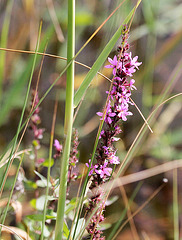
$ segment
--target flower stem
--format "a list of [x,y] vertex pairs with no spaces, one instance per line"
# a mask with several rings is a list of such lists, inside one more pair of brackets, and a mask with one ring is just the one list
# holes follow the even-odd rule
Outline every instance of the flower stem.
[[[72,133],[73,113],[73,107],[74,85],[74,60],[70,65],[67,70],[67,74],[66,95],[65,118],[64,127],[64,144],[62,157],[61,161],[60,180],[60,186],[58,204],[56,224],[55,233],[55,240],[62,240],[63,235],[64,215],[66,197],[67,181],[68,170],[69,158],[71,142]],[[75,0],[68,0],[68,29],[67,52],[67,65],[71,61],[74,56],[75,52]]]

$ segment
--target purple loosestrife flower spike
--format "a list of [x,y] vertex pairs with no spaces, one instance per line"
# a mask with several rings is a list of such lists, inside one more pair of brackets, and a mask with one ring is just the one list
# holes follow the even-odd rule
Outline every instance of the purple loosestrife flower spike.
[[[39,128],[41,121],[39,114],[40,113],[40,109],[38,106],[32,115],[30,119],[30,128],[33,132],[33,140],[32,144],[34,149],[34,153],[35,157],[34,156],[35,166],[36,168],[40,166],[45,160],[46,159],[40,158],[40,160],[37,156],[38,153],[37,150],[40,149],[40,139],[44,138],[43,137],[43,134],[45,130],[43,128]],[[38,94],[35,90],[32,90],[32,96],[31,105],[31,109],[34,109],[37,105],[39,103],[39,99]]]
[[[122,39],[121,46],[118,47],[118,55],[115,55],[113,59],[108,58],[109,64],[104,67],[113,69],[113,79],[112,88],[110,92],[105,92],[110,94],[109,97],[108,103],[106,107],[106,111],[103,130],[101,132],[99,138],[99,144],[96,151],[96,165],[92,164],[90,170],[89,175],[92,181],[89,188],[91,191],[95,188],[99,189],[96,194],[89,199],[89,204],[87,208],[87,216],[89,216],[96,206],[100,205],[100,209],[98,209],[92,218],[87,228],[88,233],[92,236],[92,239],[97,240],[106,239],[102,235],[102,231],[98,229],[98,224],[104,220],[103,211],[105,207],[104,199],[102,200],[104,193],[101,189],[100,185],[109,180],[110,177],[113,170],[113,166],[120,163],[119,159],[116,155],[117,150],[114,147],[113,142],[118,141],[118,137],[116,137],[121,131],[119,124],[121,121],[126,121],[128,116],[133,115],[129,110],[129,106],[134,104],[130,100],[131,93],[136,87],[134,86],[135,80],[127,78],[131,78],[138,68],[142,63],[138,61],[138,56],[133,57],[131,52],[128,53],[129,47],[127,40],[128,35],[127,26],[124,26],[122,32],[123,34]],[[101,120],[103,120],[103,112],[97,112],[97,115],[101,117]],[[85,166],[89,167],[88,162]]]

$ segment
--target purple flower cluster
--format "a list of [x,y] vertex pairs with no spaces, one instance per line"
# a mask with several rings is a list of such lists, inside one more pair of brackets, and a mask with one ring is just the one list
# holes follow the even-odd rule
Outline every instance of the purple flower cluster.
[[[37,139],[38,143],[39,143],[38,139],[39,140],[43,138],[43,135],[44,129],[40,128],[38,128],[38,126],[41,122],[40,116],[39,115],[40,109],[41,108],[37,107],[33,114],[31,118],[31,129],[32,129],[34,134],[34,138]],[[33,89],[32,94],[32,100],[31,105],[33,108],[34,109],[37,105],[39,102],[39,100],[38,93],[36,93]]]
[[[129,45],[127,41],[128,31],[125,25],[123,29],[122,44],[118,48],[118,55],[115,55],[113,59],[108,58],[110,65],[104,66],[107,68],[112,68],[113,77],[112,88],[110,92],[105,92],[109,94],[106,108],[105,113],[99,112],[97,114],[103,120],[104,115],[104,127],[100,135],[100,143],[97,149],[96,154],[96,165],[91,164],[91,169],[88,176],[92,176],[92,182],[90,188],[90,190],[98,186],[107,181],[111,177],[114,165],[119,164],[119,159],[116,155],[116,150],[112,144],[120,139],[116,137],[121,131],[119,124],[120,120],[126,121],[128,116],[133,114],[129,110],[129,105],[133,104],[130,102],[131,91],[137,88],[134,86],[135,80],[133,79],[129,79],[142,63],[137,61],[139,56],[132,57],[132,52],[128,53]],[[97,214],[98,210],[91,220],[87,228],[88,233],[93,236],[93,239],[98,240],[105,238],[98,237],[102,232],[97,229],[97,224],[104,220],[103,214]],[[89,200],[89,206],[87,209],[88,212],[93,211],[93,209],[98,203],[101,198],[101,194],[97,194],[97,195]],[[104,205],[102,202],[102,209],[104,209]],[[86,164],[88,168],[90,164]]]
[[45,160],[44,158],[38,158],[37,154],[37,150],[40,149],[40,141],[43,137],[44,130],[43,128],[39,128],[41,121],[39,114],[40,112],[40,108],[38,107],[36,108],[37,104],[38,106],[39,100],[38,94],[34,89],[32,92],[31,108],[34,110],[35,108],[35,110],[32,116],[31,115],[30,124],[30,128],[33,132],[34,139],[32,143],[33,147],[34,147],[35,161],[35,167],[39,167]]

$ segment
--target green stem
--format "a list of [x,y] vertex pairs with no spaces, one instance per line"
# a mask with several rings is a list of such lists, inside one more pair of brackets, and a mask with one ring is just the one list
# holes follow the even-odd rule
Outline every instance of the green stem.
[[68,29],[67,52],[67,64],[69,64],[71,60],[72,62],[71,63],[67,70],[67,74],[66,97],[65,115],[64,130],[64,144],[63,153],[61,161],[60,180],[60,186],[58,204],[57,217],[56,221],[55,236],[55,240],[62,240],[63,234],[64,216],[66,196],[67,182],[68,169],[70,149],[71,143],[72,132],[73,114],[73,107],[74,85],[74,61],[72,61],[75,53],[75,0],[68,0]]

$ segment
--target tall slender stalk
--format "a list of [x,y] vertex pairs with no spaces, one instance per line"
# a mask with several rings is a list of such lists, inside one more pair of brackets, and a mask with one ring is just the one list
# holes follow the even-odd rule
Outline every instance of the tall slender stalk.
[[[71,142],[72,131],[73,115],[73,107],[74,85],[74,60],[70,65],[67,70],[67,74],[66,95],[65,118],[64,127],[64,144],[62,157],[61,161],[60,180],[60,186],[58,204],[56,224],[55,233],[55,240],[62,240],[63,233],[64,217],[65,204],[66,198],[67,180],[68,170],[69,158]],[[68,65],[73,58],[75,53],[75,0],[68,0],[68,28],[67,51],[67,63]]]

